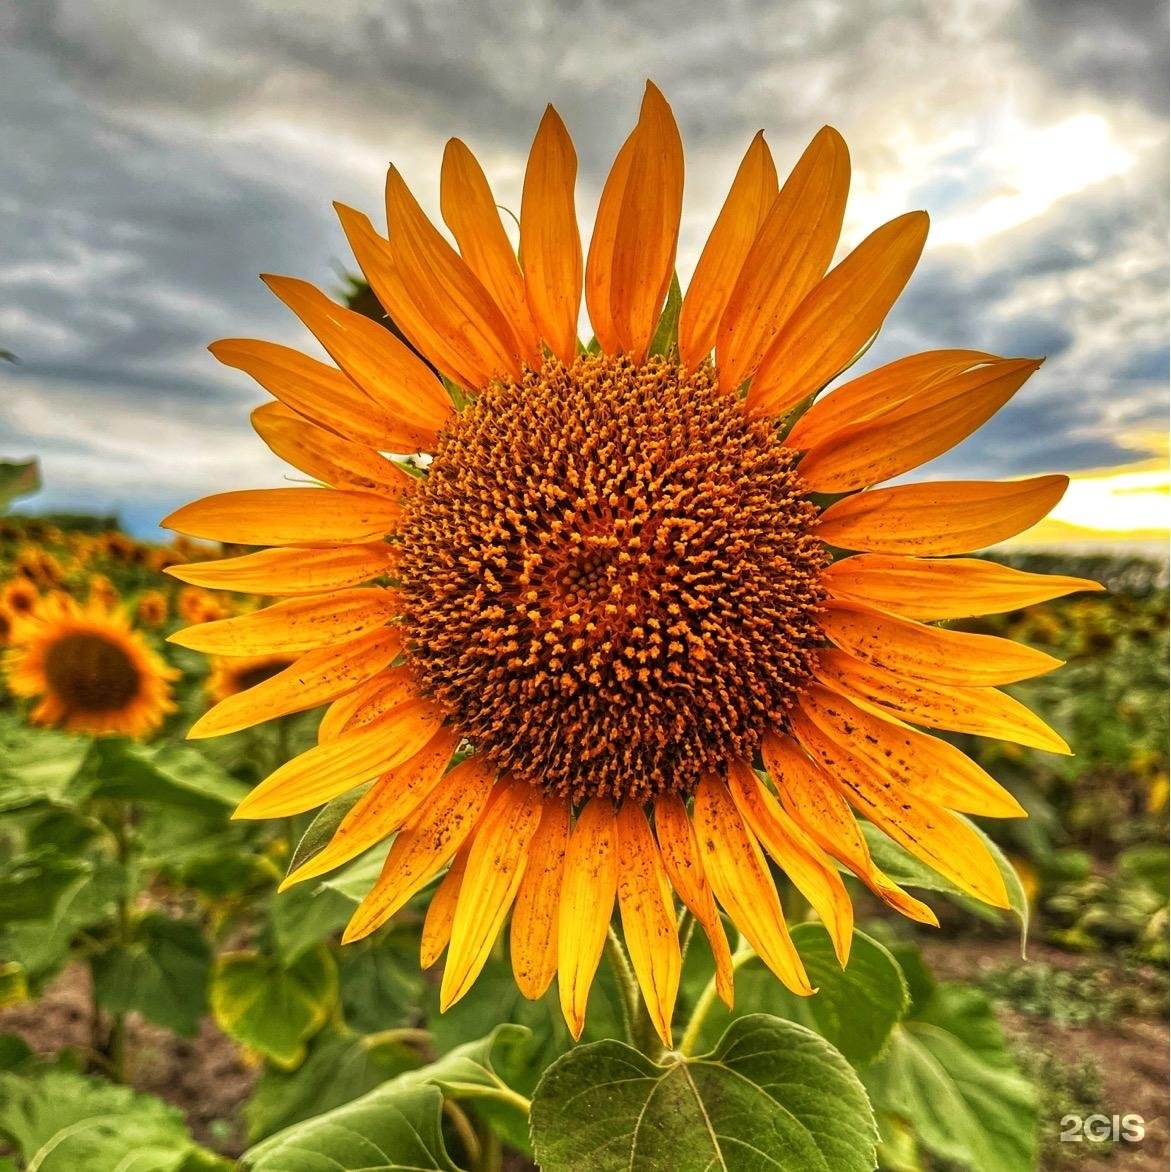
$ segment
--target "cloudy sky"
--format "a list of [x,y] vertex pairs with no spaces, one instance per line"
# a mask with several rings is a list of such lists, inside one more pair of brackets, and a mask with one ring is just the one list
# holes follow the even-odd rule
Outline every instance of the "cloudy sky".
[[443,143],[458,135],[480,156],[501,203],[517,208],[526,151],[546,101],[555,103],[576,139],[580,160],[578,210],[587,228],[610,160],[634,120],[645,79],[653,77],[674,105],[689,165],[679,269],[686,278],[747,142],[762,127],[784,171],[823,122],[838,126],[850,144],[855,178],[844,240],[850,246],[885,218],[923,206],[934,220],[924,260],[865,364],[926,348],[969,346],[1007,354],[1048,355],[1048,361],[1007,410],[931,470],[959,476],[1017,476],[1052,471],[1149,473],[1167,450],[1167,30],[1163,4],[1137,0],[659,0],[211,0],[179,5],[153,0],[9,0],[0,6],[0,101],[5,128],[0,176],[0,345],[21,359],[0,371],[0,457],[40,456],[46,488],[25,507],[111,510],[144,535],[169,508],[210,490],[277,484],[286,471],[250,432],[246,415],[264,393],[205,353],[208,341],[231,334],[304,344],[301,328],[256,279],[261,270],[298,275],[334,290],[350,262],[330,205],[333,198],[376,213],[387,163],[394,161],[426,207],[436,210]]

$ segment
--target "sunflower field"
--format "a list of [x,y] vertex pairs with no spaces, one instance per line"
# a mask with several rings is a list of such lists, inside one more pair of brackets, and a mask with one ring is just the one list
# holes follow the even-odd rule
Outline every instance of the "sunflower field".
[[[0,525],[0,1172],[381,1172],[450,1169],[996,1172],[1165,1163],[1168,924],[1168,588],[1165,561],[1005,552],[1060,499],[1068,478],[887,484],[948,450],[989,419],[1041,365],[1038,360],[938,349],[846,377],[881,325],[924,249],[927,215],[911,211],[874,230],[832,270],[849,186],[849,152],[836,130],[820,130],[783,184],[761,135],[752,140],[686,293],[674,274],[683,181],[682,144],[667,100],[649,84],[637,125],[612,166],[587,252],[576,227],[574,146],[552,106],[539,123],[526,174],[518,259],[478,163],[458,139],[443,154],[442,204],[459,252],[438,233],[393,167],[387,179],[388,237],[352,208],[337,209],[363,274],[339,299],[293,277],[264,278],[337,365],[259,339],[223,339],[211,351],[273,394],[251,417],[258,436],[299,474],[280,488],[223,492],[172,512],[169,545],[135,540],[111,518],[6,512]],[[0,501],[35,490],[33,465],[5,465]],[[583,293],[594,337],[578,340]]]

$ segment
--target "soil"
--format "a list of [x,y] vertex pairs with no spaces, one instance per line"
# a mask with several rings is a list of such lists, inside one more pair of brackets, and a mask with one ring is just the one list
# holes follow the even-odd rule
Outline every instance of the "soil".
[[[1101,1102],[1093,1109],[1107,1116],[1137,1113],[1146,1122],[1143,1141],[1092,1144],[1048,1145],[1040,1172],[1093,1172],[1099,1168],[1122,1172],[1165,1172],[1171,1150],[1168,1140],[1168,1023],[1164,1018],[1136,1017],[1106,1024],[1071,1026],[1002,1006],[999,1012],[1003,1028],[1016,1050],[1051,1054],[1059,1065],[1074,1070],[1090,1059],[1099,1073]],[[184,1110],[195,1139],[228,1156],[238,1155],[246,1145],[241,1110],[259,1071],[245,1061],[236,1045],[206,1019],[194,1038],[179,1038],[132,1015],[127,1023],[128,1078],[137,1089],[151,1093]],[[89,980],[86,968],[75,965],[63,973],[36,1003],[21,1004],[0,1012],[0,1032],[18,1033],[37,1052],[48,1055],[66,1048],[89,1054]],[[923,953],[937,979],[979,981],[981,974],[1019,960],[1015,940],[953,940],[926,942]],[[1032,942],[1029,960],[1072,969],[1087,962],[1085,958]],[[1042,1136],[1054,1141],[1066,1111],[1060,1105],[1053,1118],[1041,1120]],[[1117,965],[1118,982],[1135,981],[1135,973]],[[532,1167],[524,1160],[507,1164],[510,1170]],[[1086,1112],[1086,1107],[1074,1104],[1068,1110]]]

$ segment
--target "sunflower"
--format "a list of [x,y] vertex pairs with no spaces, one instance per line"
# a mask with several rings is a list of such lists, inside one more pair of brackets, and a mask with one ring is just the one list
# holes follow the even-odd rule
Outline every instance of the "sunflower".
[[166,622],[169,610],[169,602],[167,596],[160,590],[147,590],[139,597],[136,608],[138,621],[147,627],[157,627]]
[[0,587],[0,604],[14,616],[29,615],[35,610],[40,600],[40,593],[34,584],[26,578],[17,577]]
[[245,692],[269,680],[291,666],[296,662],[296,656],[290,655],[269,654],[260,656],[229,657],[219,656],[212,659],[211,670],[205,685],[206,691],[213,701],[218,702]]
[[224,618],[228,612],[223,602],[216,595],[198,587],[188,586],[180,590],[177,599],[177,609],[181,617],[188,622],[200,623]]
[[14,627],[17,621],[17,615],[0,601],[0,646],[6,645],[10,642]]
[[176,709],[171,699],[170,681],[178,676],[131,626],[124,613],[94,599],[83,606],[62,593],[47,597],[33,615],[20,618],[15,624],[3,662],[11,692],[21,698],[39,698],[29,717],[35,723],[87,734],[114,734],[142,738],[158,728],[166,714]]
[[[252,417],[266,444],[322,486],[222,493],[178,510],[164,524],[194,537],[272,548],[171,571],[201,586],[285,597],[258,613],[196,627],[173,637],[186,647],[230,655],[296,654],[296,666],[211,710],[195,731],[204,736],[325,703],[317,746],[275,770],[238,808],[240,817],[276,817],[310,810],[369,782],[328,843],[285,882],[321,875],[396,833],[380,877],[354,913],[344,939],[369,935],[442,871],[422,932],[425,966],[448,950],[440,1001],[451,1006],[474,982],[509,912],[511,963],[522,994],[539,998],[557,975],[563,1014],[577,1037],[615,906],[652,1021],[667,1046],[681,966],[675,896],[703,927],[715,957],[718,992],[731,1003],[732,967],[721,909],[783,983],[801,995],[813,991],[787,931],[769,856],[823,919],[844,964],[853,915],[839,862],[889,905],[922,922],[935,916],[875,866],[856,818],[859,814],[978,900],[1008,905],[1001,873],[978,833],[956,813],[1020,817],[1017,800],[931,729],[960,730],[1067,753],[1061,738],[996,686],[1049,671],[1058,660],[1002,639],[937,628],[931,621],[1011,609],[1095,584],[1027,574],[965,556],[1034,524],[1063,494],[1065,477],[872,488],[944,452],[992,416],[1039,363],[948,349],[899,359],[810,402],[868,345],[909,277],[925,242],[927,215],[913,211],[879,228],[827,273],[842,227],[850,163],[840,135],[823,128],[782,186],[762,135],[752,140],[680,304],[671,290],[684,182],[681,140],[667,101],[648,85],[639,120],[608,174],[584,264],[575,211],[576,152],[553,108],[540,121],[524,177],[517,258],[478,162],[458,139],[446,146],[440,206],[458,250],[430,223],[394,168],[386,181],[388,237],[346,206],[337,211],[366,279],[408,342],[294,278],[264,278],[316,336],[336,366],[264,341],[229,339],[211,346],[215,357],[250,374],[277,399]],[[427,474],[412,477],[384,452],[431,452]],[[578,342],[582,285],[595,340]]]

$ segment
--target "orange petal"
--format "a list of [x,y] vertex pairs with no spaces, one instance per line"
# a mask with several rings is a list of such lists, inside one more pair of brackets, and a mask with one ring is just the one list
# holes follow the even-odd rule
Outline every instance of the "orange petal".
[[655,330],[674,269],[682,204],[684,165],[682,142],[671,108],[657,87],[648,81],[641,109],[635,149],[632,154],[615,230],[610,273],[610,311],[619,344],[634,362],[642,361]]
[[790,727],[803,746],[844,791],[853,805],[893,840],[968,893],[997,907],[1008,908],[1009,900],[999,868],[978,834],[954,815],[924,798],[908,801],[904,792],[839,742],[825,736],[802,711],[789,714]]
[[531,365],[539,365],[540,354],[536,329],[527,305],[524,281],[512,246],[505,231],[498,208],[479,163],[464,143],[454,137],[446,144],[441,171],[440,203],[442,215],[456,240],[463,260],[489,293],[512,329],[522,348],[522,358]]
[[849,896],[833,863],[781,807],[770,791],[765,788],[748,765],[740,761],[732,761],[728,768],[728,783],[734,802],[750,830],[812,906],[827,928],[840,964],[844,967],[848,961],[853,930],[853,909]]
[[717,993],[730,1009],[733,1003],[733,965],[726,935],[698,853],[694,828],[683,802],[675,795],[661,795],[655,799],[655,829],[665,869],[673,887],[707,935],[715,963]]
[[1071,751],[1062,738],[1019,702],[994,688],[953,686],[905,677],[870,665],[832,647],[819,653],[818,678],[822,683],[862,707],[920,725],[1000,739],[1049,751],[1068,755]]
[[801,960],[788,934],[776,889],[759,844],[742,819],[724,782],[710,775],[702,779],[695,798],[694,817],[700,857],[717,899],[763,961],[792,992],[802,996],[814,993]]
[[250,614],[199,624],[173,633],[167,641],[195,650],[209,653],[238,656],[305,652],[354,638],[372,629],[384,627],[398,610],[397,593],[381,588],[355,588],[324,595],[288,600]]
[[526,863],[529,844],[540,822],[543,802],[539,791],[526,781],[506,782],[476,827],[456,909],[440,995],[441,1013],[465,995],[484,965],[516,895]]
[[1100,591],[1105,588],[1097,582],[1068,576],[1031,573],[974,558],[919,559],[903,555],[863,554],[838,560],[823,572],[822,581],[830,595],[921,621],[978,616],[1014,610],[1079,591]]
[[569,805],[565,800],[549,799],[543,803],[541,822],[529,847],[528,858],[517,894],[510,926],[510,949],[512,966],[518,989],[528,999],[535,1000],[544,995],[557,972],[558,911],[569,832]]
[[361,584],[388,573],[391,569],[393,552],[390,546],[381,542],[373,544],[317,548],[299,548],[291,547],[261,550],[244,556],[166,567],[164,572],[182,581],[212,589],[271,595],[292,595],[319,594]]
[[358,264],[380,303],[386,308],[395,325],[419,352],[448,378],[467,389],[482,387],[491,376],[477,359],[477,352],[457,335],[449,335],[428,316],[432,306],[427,292],[409,284],[387,240],[376,232],[367,216],[336,202],[334,207]]
[[588,802],[579,815],[568,842],[558,914],[558,965],[560,1002],[565,1019],[574,1038],[581,1038],[590,988],[604,947],[617,888],[616,828],[614,810],[608,799],[594,798]]
[[747,405],[755,413],[773,416],[782,414],[827,384],[852,362],[882,324],[913,271],[925,243],[929,219],[924,212],[910,212],[877,229],[824,278],[799,305],[762,360],[749,389]]
[[929,627],[855,604],[832,601],[827,604],[820,620],[823,631],[837,646],[867,663],[894,673],[944,683],[976,687],[1006,684],[1030,678],[1060,666],[1062,662],[1044,653],[1003,638]]
[[161,522],[162,526],[196,538],[248,545],[286,545],[343,542],[368,542],[396,531],[401,511],[399,501],[392,496],[324,488],[277,488],[233,491],[207,497],[177,509]]
[[822,515],[815,532],[825,543],[836,547],[894,554],[960,554],[987,547],[1030,528],[1058,503],[1070,481],[1065,475],[1047,475],[1014,482],[960,481],[914,484],[857,493],[830,506]]
[[[386,184],[386,204],[391,253],[396,271],[413,302],[430,326],[425,340],[417,342],[428,355],[431,336],[440,332],[482,376],[479,386],[496,376],[519,378],[521,365],[521,348],[505,318],[482,283],[426,217],[395,167],[389,169]],[[395,305],[386,306],[395,317]]]
[[951,744],[858,707],[844,697],[816,684],[806,689],[799,702],[803,712],[830,740],[849,745],[852,752],[891,782],[907,802],[923,798],[953,811],[1005,818],[1027,817],[1027,813],[1015,798],[979,766]]
[[884,481],[929,461],[966,438],[1002,408],[1042,362],[1031,359],[1009,359],[992,362],[934,384],[890,410],[843,429],[809,452],[800,464],[800,476],[811,491],[822,493],[848,492]]
[[930,908],[901,889],[874,865],[865,839],[847,803],[833,783],[790,737],[768,732],[762,741],[761,750],[766,767],[776,786],[782,805],[822,848],[849,868],[884,903],[911,919],[938,927],[938,919]]
[[432,429],[410,425],[387,412],[360,387],[340,371],[289,348],[264,341],[241,339],[225,339],[210,345],[209,350],[221,363],[246,372],[277,399],[302,416],[349,439],[381,451],[410,452],[434,449],[435,433]]
[[451,729],[443,728],[415,755],[380,776],[343,818],[327,845],[287,876],[281,885],[281,890],[329,871],[348,862],[391,835],[422,805],[442,779],[461,738]]
[[749,146],[702,252],[682,303],[679,322],[679,351],[682,364],[693,369],[707,358],[715,346],[718,327],[746,258],[778,190],[777,172],[763,134],[759,132]]
[[482,757],[472,757],[452,769],[415,807],[394,839],[379,878],[358,906],[346,927],[342,942],[347,943],[367,936],[385,923],[418,891],[445,866],[467,838],[489,798],[496,775],[496,769]]
[[251,414],[252,426],[274,454],[297,469],[325,484],[337,488],[370,491],[389,491],[397,495],[410,488],[412,477],[403,468],[364,445],[356,444],[312,423],[277,401],[259,406]]
[[660,854],[641,806],[632,801],[625,801],[619,808],[616,820],[618,852],[618,874],[617,895],[627,949],[652,1021],[664,1045],[669,1049],[673,1048],[671,1025],[681,972],[681,952],[671,890]]
[[450,941],[454,917],[471,846],[471,842],[467,842],[456,855],[432,897],[424,921],[420,946],[420,961],[422,969],[430,968],[440,957]]
[[834,254],[840,234],[850,179],[850,164],[847,146],[836,129],[824,126],[810,143],[770,207],[748,252],[718,328],[716,344],[720,388],[731,394],[756,370],[766,352],[799,305],[822,278]]
[[995,355],[973,350],[950,349],[919,353],[896,360],[845,383],[813,404],[796,422],[786,438],[786,445],[801,452],[825,445],[836,434],[872,418],[883,416],[932,385],[984,363],[998,361]]
[[401,418],[410,428],[438,431],[453,414],[452,405],[440,382],[421,360],[392,332],[364,315],[336,304],[308,282],[288,277],[265,275],[261,278],[309,329],[342,370],[395,418]]
[[223,735],[292,713],[306,710],[328,702],[350,691],[390,665],[399,652],[402,642],[400,633],[391,629],[374,629],[353,640],[308,652],[290,666],[251,688],[228,696],[200,718],[187,732],[188,739]]
[[245,797],[233,816],[239,818],[269,818],[298,814],[321,805],[380,774],[406,762],[426,746],[439,730],[445,713],[430,700],[420,699],[401,704],[376,722],[334,742],[315,746],[278,768]]
[[386,670],[376,677],[330,705],[319,725],[317,735],[318,744],[330,743],[342,736],[372,723],[393,708],[417,695],[418,686],[410,667],[404,664]]
[[611,301],[611,278],[613,267],[613,257],[622,204],[633,156],[638,147],[642,123],[638,125],[620,148],[603,187],[590,240],[585,269],[585,296],[590,323],[603,353],[616,354],[622,349],[614,322]]
[[582,248],[574,201],[577,158],[570,135],[551,104],[546,110],[532,144],[523,186],[520,222],[521,256],[528,304],[540,334],[555,356],[568,365],[576,359],[583,274]]

